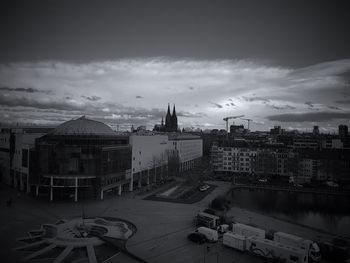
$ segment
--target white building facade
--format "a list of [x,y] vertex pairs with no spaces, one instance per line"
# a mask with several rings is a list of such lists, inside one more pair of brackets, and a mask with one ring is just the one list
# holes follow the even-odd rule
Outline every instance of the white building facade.
[[203,140],[199,136],[186,134],[170,134],[169,137],[169,154],[173,154],[176,153],[178,157],[179,165],[179,171],[182,172],[192,169],[198,161],[202,158],[203,154]]
[[[135,133],[129,136],[129,142],[132,148],[132,152],[131,179],[133,182],[137,182],[139,188],[143,183],[150,184],[150,182],[155,182],[164,178],[167,174],[167,169],[169,153],[168,144],[168,135],[152,134],[139,134]],[[134,190],[132,184],[130,184],[130,191]]]

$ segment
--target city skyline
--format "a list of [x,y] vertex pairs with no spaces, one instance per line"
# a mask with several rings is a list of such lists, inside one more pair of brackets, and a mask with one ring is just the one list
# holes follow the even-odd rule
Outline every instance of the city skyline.
[[[296,3],[288,2],[283,4],[273,1],[266,4],[243,1],[222,1],[215,3],[210,1],[170,2],[151,1],[144,3],[129,1],[79,2],[39,1],[34,3],[9,2],[4,4],[1,31],[6,38],[0,45],[0,111],[2,122],[21,122],[41,124],[57,124],[84,115],[122,129],[146,125],[149,130],[165,116],[168,103],[175,104],[180,128],[191,127],[205,129],[225,129],[224,117],[242,115],[253,120],[250,124],[251,130],[267,130],[276,125],[289,129],[311,129],[313,125],[319,125],[321,132],[336,132],[340,123],[349,125],[350,113],[350,96],[349,83],[350,61],[348,26],[350,22],[346,14],[348,9],[345,1]],[[246,126],[245,120],[235,122]]]

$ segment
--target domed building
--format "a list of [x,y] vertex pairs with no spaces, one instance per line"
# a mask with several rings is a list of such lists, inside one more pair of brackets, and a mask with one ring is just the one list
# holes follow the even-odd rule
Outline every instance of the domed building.
[[116,189],[120,195],[123,188],[132,183],[131,174],[131,147],[129,144],[129,137],[126,135],[119,135],[104,123],[89,119],[84,116],[77,119],[68,121],[61,124],[52,131],[44,136],[36,140],[35,146],[36,158],[36,166],[33,170],[30,183],[36,187],[35,191],[37,196],[39,192],[49,194],[51,200],[72,197],[76,201],[80,198],[85,198],[92,195],[102,198],[105,191]]

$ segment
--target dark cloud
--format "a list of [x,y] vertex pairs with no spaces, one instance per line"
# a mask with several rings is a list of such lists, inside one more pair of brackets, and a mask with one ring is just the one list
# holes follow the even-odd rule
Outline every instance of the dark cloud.
[[310,107],[308,108],[314,108],[314,106],[312,102],[308,101],[304,103],[306,105]]
[[338,110],[342,110],[338,107],[334,106],[328,106],[329,109]]
[[335,101],[336,103],[343,104],[350,104],[350,99],[345,99],[347,100],[341,100]]
[[220,104],[214,102],[210,102],[209,100],[210,105],[211,104],[216,108],[222,108],[224,107]]
[[139,95],[138,96],[137,94],[136,99],[142,99],[143,97]]
[[232,102],[230,103],[229,103],[224,104],[228,107],[232,107],[237,106]]
[[291,106],[287,104],[288,105],[278,105],[265,103],[266,105],[274,109],[279,110],[292,109],[296,109],[296,107]]
[[29,107],[41,109],[47,109],[68,110],[79,110],[84,109],[84,105],[78,105],[62,101],[61,102],[54,99],[37,100],[27,97],[10,96],[6,96],[2,94],[0,94],[0,105],[4,106],[15,107]]
[[30,88],[16,88],[4,87],[0,87],[0,91],[8,91],[12,92],[13,91],[18,92],[35,93],[44,93],[48,94],[52,92],[48,91],[45,91],[29,87]]
[[[130,107],[115,103],[110,102],[104,103],[93,103],[95,104],[83,103],[75,104],[66,100],[62,101],[53,100],[55,99],[36,100],[32,98],[22,97],[6,96],[0,93],[0,111],[8,116],[8,119],[15,120],[22,123],[26,123],[30,122],[37,123],[37,122],[58,123],[84,115],[88,116],[93,119],[102,121],[108,124],[116,124],[125,126],[138,125],[154,125],[154,123],[158,123],[165,114],[165,110],[154,108],[150,109]],[[178,115],[184,117],[201,117],[205,114],[199,113],[178,112]],[[107,112],[104,110],[108,108]]]
[[242,96],[241,98],[246,101],[250,102],[257,101],[269,102],[271,100],[265,97],[261,97],[257,96],[250,97]]
[[335,119],[350,119],[350,112],[313,112],[309,113],[293,113],[274,115],[267,116],[267,119],[271,121],[288,122],[320,122],[331,121]]
[[97,101],[101,99],[101,97],[97,96],[93,96],[95,95],[91,96],[82,96],[82,98],[84,98],[90,101]]

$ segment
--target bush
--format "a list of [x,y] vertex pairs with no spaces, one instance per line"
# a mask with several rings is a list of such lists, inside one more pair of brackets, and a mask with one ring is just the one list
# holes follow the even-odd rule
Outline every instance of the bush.
[[231,204],[230,200],[225,197],[221,196],[219,196],[212,200],[211,204],[211,208],[223,211],[224,210],[229,210],[230,208],[230,204]]

